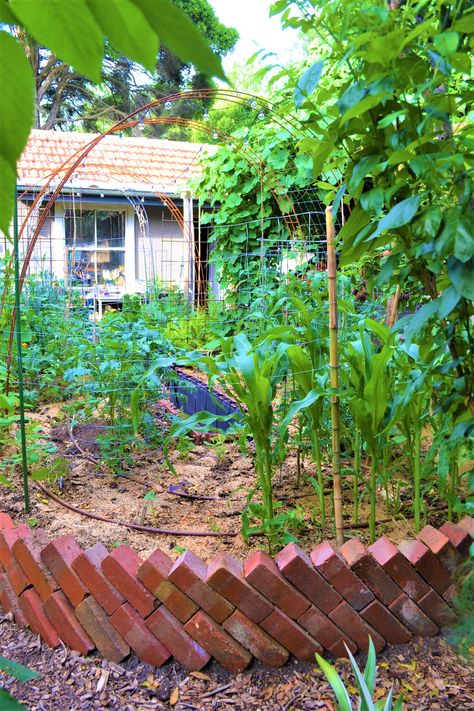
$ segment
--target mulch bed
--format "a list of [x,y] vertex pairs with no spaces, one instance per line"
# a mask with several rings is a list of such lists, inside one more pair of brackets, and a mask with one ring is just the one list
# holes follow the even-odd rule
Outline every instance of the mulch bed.
[[[27,630],[20,630],[9,618],[0,612],[0,653],[39,672],[42,676],[26,684],[16,682],[0,672],[0,684],[22,701],[28,711],[71,711],[103,709],[114,711],[135,711],[173,708],[178,711],[195,708],[199,711],[228,710],[304,711],[314,709],[334,710],[332,692],[322,673],[313,665],[293,660],[281,669],[269,670],[255,662],[245,673],[230,675],[214,662],[203,672],[188,673],[176,663],[170,663],[159,669],[146,665],[133,655],[120,666],[93,655],[85,658],[64,648],[52,650],[41,643],[40,639]],[[395,697],[404,693],[405,708],[419,711],[472,710],[474,706],[474,673],[469,661],[458,657],[444,638],[418,640],[409,645],[393,648],[378,657],[377,689],[381,698],[386,696],[390,687],[394,685]],[[337,667],[351,693],[356,692],[348,661],[338,660]],[[359,654],[359,665],[363,664],[364,658]]]

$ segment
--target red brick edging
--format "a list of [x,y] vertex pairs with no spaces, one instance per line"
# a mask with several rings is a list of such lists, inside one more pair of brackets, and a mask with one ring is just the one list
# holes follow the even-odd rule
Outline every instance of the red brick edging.
[[474,519],[466,517],[457,524],[445,523],[439,530],[427,525],[414,540],[403,541],[398,547],[384,536],[367,548],[354,538],[337,550],[329,541],[323,541],[308,555],[291,542],[273,559],[261,551],[252,552],[243,565],[224,552],[207,566],[189,550],[174,562],[158,548],[145,561],[125,544],[109,552],[100,542],[84,551],[70,534],[49,541],[44,531],[21,525],[15,527],[9,515],[0,512],[0,604],[20,627],[28,626],[53,648],[62,643],[84,655],[96,648],[105,657],[118,663],[133,651],[145,662],[159,667],[172,657],[191,671],[202,669],[212,657],[235,673],[246,668],[254,657],[269,667],[281,667],[291,654],[304,661],[314,661],[315,652],[341,656],[346,654],[344,643],[354,652],[367,649],[369,634],[378,652],[386,645],[407,643],[414,636],[435,636],[441,627],[456,620],[452,604],[455,571],[468,554],[474,534]]

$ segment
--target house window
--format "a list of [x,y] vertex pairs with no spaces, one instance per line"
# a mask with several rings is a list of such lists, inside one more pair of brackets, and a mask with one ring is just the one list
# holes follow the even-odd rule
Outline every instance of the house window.
[[122,287],[125,282],[125,213],[117,211],[91,210],[79,210],[65,210],[65,234],[69,280],[73,284],[90,286],[96,284],[114,284]]

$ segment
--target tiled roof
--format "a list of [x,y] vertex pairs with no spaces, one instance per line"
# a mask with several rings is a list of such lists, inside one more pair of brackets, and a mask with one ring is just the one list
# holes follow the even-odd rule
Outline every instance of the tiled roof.
[[[178,194],[191,178],[199,174],[200,170],[197,164],[197,156],[205,145],[176,141],[110,135],[105,137],[91,152],[76,170],[68,186],[80,188],[101,188],[121,192],[125,189],[164,192],[171,194]],[[33,130],[18,166],[19,184],[29,186],[38,186],[44,184],[51,174],[98,135],[73,132],[65,132],[46,130]]]

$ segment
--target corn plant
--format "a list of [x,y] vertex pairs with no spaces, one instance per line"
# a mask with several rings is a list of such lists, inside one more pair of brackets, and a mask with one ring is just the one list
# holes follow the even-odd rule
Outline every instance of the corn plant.
[[[357,711],[403,711],[403,697],[393,701],[393,687],[389,692],[387,698],[383,700],[373,701],[376,676],[376,656],[374,646],[371,638],[369,638],[369,650],[363,675],[356,661],[348,648],[346,647],[360,696],[356,707]],[[336,706],[336,711],[354,711],[351,699],[343,681],[333,666],[318,654],[316,654],[316,659],[332,688],[336,696],[337,701]]]
[[[376,497],[378,465],[383,455],[383,436],[388,424],[389,400],[392,378],[391,374],[387,366],[393,355],[392,337],[388,328],[370,319],[364,319],[359,325],[359,335],[357,339],[346,344],[344,357],[349,366],[349,370],[346,374],[346,385],[347,403],[352,414],[357,428],[365,441],[370,456],[371,466],[369,490],[370,494],[370,509],[369,528],[371,541],[375,542]],[[380,340],[381,346],[375,345],[375,337]]]
[[298,345],[288,347],[287,354],[295,385],[295,389],[301,401],[312,393],[317,394],[316,398],[313,403],[303,410],[303,414],[308,421],[310,441],[316,467],[316,479],[321,521],[321,526],[325,527],[326,519],[324,492],[324,482],[322,469],[321,446],[321,431],[323,414],[324,398],[328,393],[327,373],[322,374],[315,372],[311,357],[303,347]]
[[[291,524],[301,525],[300,517],[293,512],[279,512],[273,497],[273,476],[285,453],[285,440],[289,425],[299,412],[312,405],[320,395],[313,390],[301,400],[283,405],[279,400],[280,392],[279,388],[288,371],[287,343],[276,345],[274,341],[268,339],[252,344],[244,333],[221,340],[220,354],[214,358],[204,356],[192,362],[208,374],[210,388],[218,380],[220,386],[238,403],[245,428],[254,441],[255,449],[254,464],[257,476],[257,486],[249,492],[245,509],[242,518],[242,531],[245,538],[254,533],[262,533],[267,539],[271,553],[280,542],[284,543],[295,539],[287,532]],[[228,419],[234,415],[220,417],[203,412],[197,413],[186,420],[175,423],[165,444],[165,456],[167,457],[171,438],[179,436],[200,425],[210,426],[216,419]],[[262,503],[253,500],[257,491],[261,492]],[[260,520],[260,525],[252,526],[252,519]]]

